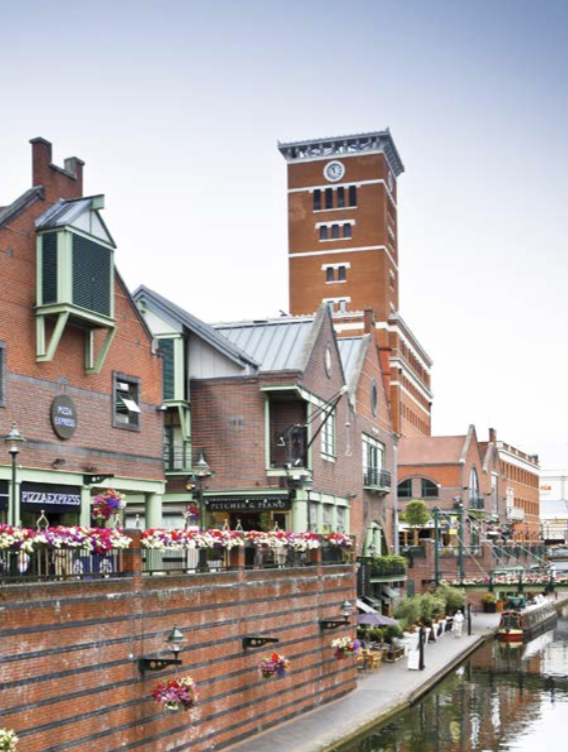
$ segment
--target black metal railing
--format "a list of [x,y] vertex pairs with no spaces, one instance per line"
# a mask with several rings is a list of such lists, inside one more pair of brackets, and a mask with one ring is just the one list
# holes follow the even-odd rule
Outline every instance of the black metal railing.
[[364,470],[364,486],[367,488],[375,488],[386,491],[390,491],[391,487],[391,474],[389,471],[370,466]]
[[485,507],[484,501],[483,497],[474,496],[470,496],[468,506],[469,510],[479,511],[483,511]]
[[17,583],[39,581],[52,581],[98,579],[121,576],[124,574],[122,563],[123,550],[112,550],[105,554],[98,553],[81,549],[57,549],[48,548],[36,550],[30,553],[20,550],[0,550],[0,583]]
[[191,467],[191,454],[189,446],[177,445],[171,446],[167,444],[164,448],[164,464],[166,471],[188,471]]
[[[145,575],[169,575],[192,574],[200,570],[200,553],[199,549],[179,550],[171,550],[143,549],[142,556],[142,570]],[[222,549],[202,549],[205,553],[207,568],[210,572],[230,570],[229,558],[230,554]]]

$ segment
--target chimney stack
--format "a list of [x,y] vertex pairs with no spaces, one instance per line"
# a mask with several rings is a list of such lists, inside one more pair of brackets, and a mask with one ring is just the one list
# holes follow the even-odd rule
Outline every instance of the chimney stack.
[[63,168],[57,166],[52,163],[52,144],[44,138],[39,137],[30,140],[32,147],[32,187],[43,186],[45,191],[46,200],[51,202],[61,198],[69,200],[83,197],[83,161],[75,157],[65,159]]
[[497,434],[495,429],[493,428],[489,428],[489,442],[495,445],[497,441]]

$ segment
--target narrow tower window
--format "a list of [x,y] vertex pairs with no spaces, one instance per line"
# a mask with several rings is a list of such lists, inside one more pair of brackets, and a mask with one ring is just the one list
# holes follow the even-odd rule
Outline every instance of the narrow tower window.
[[344,266],[339,266],[338,269],[338,280],[341,281],[345,281],[346,279],[346,267]]
[[334,268],[332,267],[327,267],[326,270],[326,282],[333,282],[334,280]]
[[345,190],[342,186],[337,189],[337,207],[340,208],[344,208],[345,206]]
[[321,208],[321,190],[317,189],[318,190],[314,190],[313,197],[313,210],[318,212]]
[[320,233],[319,234],[320,240],[326,240],[328,237],[328,227],[325,225],[321,225],[319,229]]
[[332,237],[333,239],[337,239],[340,237],[339,226],[338,224],[334,224],[331,228],[332,232]]
[[333,190],[330,188],[326,188],[325,193],[325,208],[328,209],[332,209],[333,207]]
[[349,224],[344,224],[343,227],[343,236],[346,238],[351,238],[352,236],[351,225]]
[[350,186],[349,189],[349,206],[353,206],[351,207],[357,206],[357,187],[355,186]]

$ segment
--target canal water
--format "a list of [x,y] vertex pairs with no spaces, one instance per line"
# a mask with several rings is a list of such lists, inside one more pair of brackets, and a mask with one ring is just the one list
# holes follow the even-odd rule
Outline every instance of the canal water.
[[378,727],[356,742],[340,748],[338,752],[553,752],[568,749],[568,609],[559,620],[555,630],[546,632],[527,644],[516,646],[505,645],[495,642],[485,644],[463,664],[449,675],[419,702],[387,724]]

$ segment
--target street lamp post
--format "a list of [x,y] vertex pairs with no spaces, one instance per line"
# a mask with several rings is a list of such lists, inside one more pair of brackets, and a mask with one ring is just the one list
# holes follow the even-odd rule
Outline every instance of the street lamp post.
[[[197,495],[199,511],[199,529],[201,533],[204,532],[204,519],[205,513],[204,502],[203,485],[206,478],[212,475],[211,468],[205,459],[203,450],[199,452],[199,457],[193,468],[193,476],[192,478]],[[209,571],[207,556],[207,549],[200,547],[199,552],[198,572],[205,572]]]
[[15,526],[18,524],[17,513],[16,472],[16,463],[17,457],[25,441],[24,437],[20,434],[14,421],[9,434],[5,437],[4,442],[8,449],[11,459],[12,476],[11,479],[11,489],[9,510],[8,519],[9,524]]

